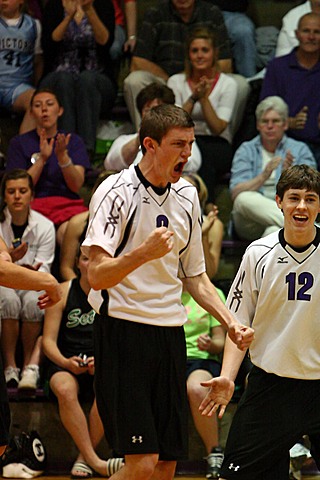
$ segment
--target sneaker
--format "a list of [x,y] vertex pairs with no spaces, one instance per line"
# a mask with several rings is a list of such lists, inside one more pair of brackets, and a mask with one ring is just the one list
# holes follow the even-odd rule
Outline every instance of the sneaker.
[[19,381],[19,377],[20,369],[15,367],[9,366],[7,367],[6,367],[4,371],[6,384],[8,388],[17,388]]
[[6,478],[33,478],[43,474],[44,470],[45,470],[47,457],[45,448],[39,435],[36,431],[32,431],[29,433],[23,432],[11,438],[9,445],[1,460],[2,462],[2,476]]
[[222,464],[224,457],[223,451],[221,447],[217,447],[213,448],[210,454],[206,457],[207,463],[207,469],[206,478],[210,478],[212,479],[219,478],[220,476],[220,472]]
[[119,470],[123,467],[124,463],[124,459],[122,458],[111,458],[106,461],[107,463],[106,476],[109,477],[116,473]]
[[291,469],[293,472],[301,470],[302,467],[308,458],[311,458],[311,454],[309,449],[302,444],[300,443],[296,443],[290,450],[290,463]]
[[37,365],[27,365],[24,369],[21,375],[21,379],[18,385],[18,389],[27,390],[35,390],[37,387],[40,376],[39,373],[39,366]]

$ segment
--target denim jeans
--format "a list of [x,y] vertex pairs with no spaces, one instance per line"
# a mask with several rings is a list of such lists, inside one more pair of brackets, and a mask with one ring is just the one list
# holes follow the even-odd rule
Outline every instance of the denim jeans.
[[116,25],[115,28],[114,36],[114,40],[110,48],[109,52],[110,56],[113,61],[117,61],[122,58],[121,57],[123,54],[123,48],[124,44],[126,41],[126,33],[124,28],[120,25]]
[[235,71],[240,74],[246,77],[253,77],[256,73],[256,63],[257,55],[255,39],[255,26],[249,17],[245,13],[236,12],[222,11],[226,27],[231,41],[233,57],[235,65]]
[[116,95],[116,89],[113,83],[108,76],[99,72],[89,71],[83,71],[79,75],[67,72],[53,72],[48,74],[41,83],[41,87],[48,87],[57,93],[64,109],[64,113],[59,121],[59,127],[67,132],[74,132],[80,135],[84,141],[87,149],[94,152],[96,136],[96,132],[101,113],[109,114],[113,106]]

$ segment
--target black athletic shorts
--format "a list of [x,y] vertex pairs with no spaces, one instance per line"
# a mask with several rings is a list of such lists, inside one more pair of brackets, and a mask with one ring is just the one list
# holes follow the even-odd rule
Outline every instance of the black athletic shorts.
[[199,370],[203,370],[207,371],[211,374],[213,378],[218,377],[220,374],[221,368],[221,364],[218,362],[214,360],[210,359],[188,359],[187,362],[186,374],[186,378],[188,378],[193,371]]
[[220,474],[222,479],[251,480],[287,480],[289,469],[289,449],[304,435],[309,435],[311,439],[319,438],[320,430],[320,410],[319,406],[320,390],[320,380],[304,380],[282,377],[267,373],[254,365],[249,375],[248,385],[240,401],[229,432],[222,469]]
[[173,461],[186,458],[188,434],[187,423],[188,413],[185,376],[186,362],[186,352],[184,331],[183,327],[161,327],[96,315],[94,325],[95,365],[95,385],[97,404],[109,445],[118,455],[159,453],[159,460]]
[[[50,380],[53,375],[58,372],[67,372],[71,375],[75,377],[78,383],[79,388],[79,392],[78,394],[79,398],[83,401],[94,401],[94,376],[87,372],[81,373],[83,374],[76,375],[70,371],[62,368],[47,359],[46,366],[46,378],[48,383],[50,384]],[[50,388],[49,396],[52,392],[53,398],[55,398],[55,396]]]

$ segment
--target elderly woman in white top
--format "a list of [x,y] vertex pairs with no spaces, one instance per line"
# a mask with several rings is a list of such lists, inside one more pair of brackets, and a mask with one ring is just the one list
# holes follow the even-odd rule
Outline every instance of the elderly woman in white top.
[[207,185],[209,193],[209,202],[214,201],[214,186],[222,175],[230,171],[233,153],[231,144],[232,138],[230,124],[237,95],[237,86],[235,80],[219,71],[218,62],[218,49],[214,46],[216,45],[214,32],[204,27],[199,27],[192,32],[187,42],[186,66],[185,72],[171,76],[168,81],[168,86],[175,92],[176,103],[184,108],[191,116],[195,123],[195,131],[197,143],[202,155],[202,163],[199,173]]

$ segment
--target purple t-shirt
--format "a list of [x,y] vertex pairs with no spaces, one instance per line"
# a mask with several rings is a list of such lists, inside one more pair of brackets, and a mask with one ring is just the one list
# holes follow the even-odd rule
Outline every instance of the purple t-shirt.
[[304,106],[308,106],[308,118],[304,129],[300,130],[289,130],[288,134],[295,139],[315,143],[320,143],[320,133],[318,123],[318,117],[320,110],[320,61],[312,69],[306,69],[299,64],[296,57],[296,48],[290,54],[275,58],[268,65],[265,78],[262,87],[260,95],[260,100],[270,96],[276,95],[281,97],[287,104],[289,108],[289,116],[294,117]]
[[[71,191],[66,184],[53,147],[53,153],[48,159],[44,167],[40,177],[35,187],[35,198],[54,196],[62,196],[72,199],[76,199],[80,198],[78,194]],[[39,142],[39,137],[36,130],[31,131],[14,137],[10,142],[7,154],[6,172],[17,168],[28,170],[32,166],[31,159],[31,155],[40,151]],[[74,164],[83,166],[85,170],[90,168],[90,161],[83,141],[77,134],[72,134],[68,146],[68,153]]]

